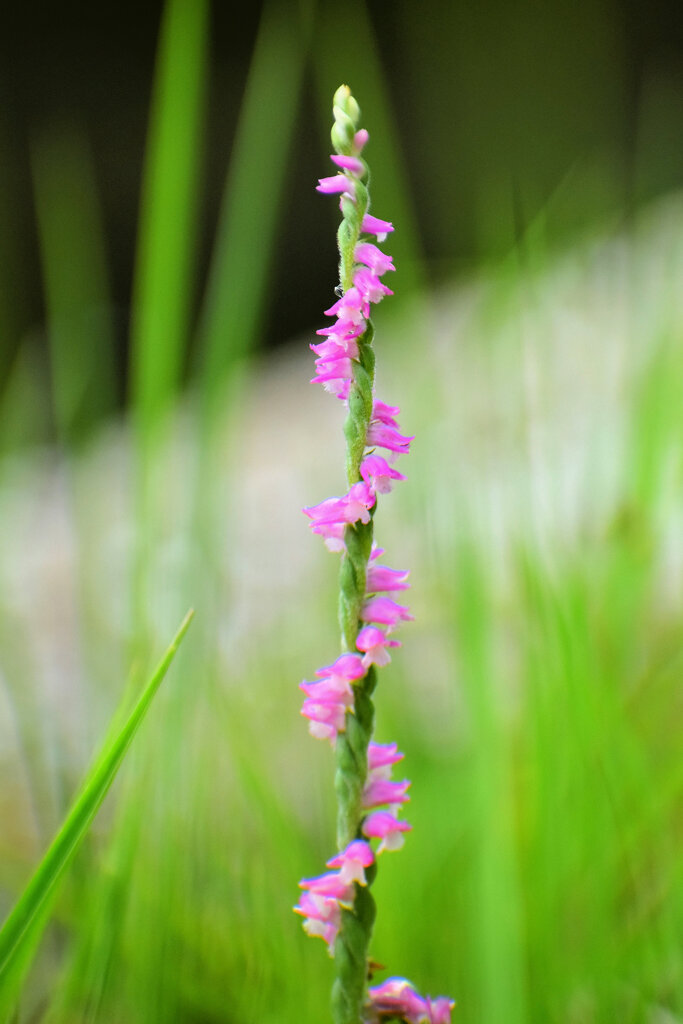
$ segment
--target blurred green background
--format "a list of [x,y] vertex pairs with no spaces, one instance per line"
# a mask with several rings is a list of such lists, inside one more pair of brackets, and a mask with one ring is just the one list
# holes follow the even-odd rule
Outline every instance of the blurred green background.
[[117,708],[130,705],[188,606],[196,608],[195,622],[126,759],[114,789],[61,884],[11,1021],[218,1024],[325,1021],[333,965],[291,912],[300,877],[317,873],[335,850],[331,751],[307,737],[297,683],[334,657],[336,562],[310,535],[299,509],[343,489],[342,409],[308,382],[313,370],[309,344],[336,285],[336,204],[312,189],[328,165],[331,95],[342,81],[355,90],[368,131],[374,214],[394,221],[395,295],[377,310],[378,394],[401,407],[404,431],[417,435],[402,487],[381,504],[375,527],[389,564],[411,569],[413,623],[377,689],[377,739],[398,741],[412,785],[406,849],[380,862],[373,958],[426,992],[452,994],[461,1024],[672,1024],[683,1019],[682,763],[683,459],[683,14],[675,4],[539,3],[263,3],[236,15],[205,0],[169,0],[162,5],[12,11],[0,42],[0,519],[0,911],[9,910],[64,816]]

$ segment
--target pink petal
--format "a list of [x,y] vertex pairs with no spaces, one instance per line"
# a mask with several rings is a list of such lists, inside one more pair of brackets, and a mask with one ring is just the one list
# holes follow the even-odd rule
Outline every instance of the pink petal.
[[365,172],[365,167],[362,161],[357,157],[337,154],[332,154],[330,158],[335,165],[345,170],[358,177],[362,177]]
[[395,270],[392,257],[382,252],[378,247],[371,243],[367,242],[358,243],[354,251],[354,259],[358,262],[363,263],[378,275]]
[[366,622],[375,623],[390,626],[394,626],[403,621],[411,621],[415,618],[410,614],[408,608],[399,604],[388,597],[379,596],[372,598],[365,603],[361,612],[361,619]]
[[344,653],[337,658],[335,662],[316,671],[316,675],[322,677],[329,677],[339,679],[347,684],[360,678],[365,675],[365,671],[362,666],[362,661],[359,655],[352,653]]
[[330,308],[324,311],[326,315],[336,316],[343,321],[351,324],[358,325],[363,322],[363,318],[369,316],[369,304],[368,299],[364,298],[356,287],[351,286],[338,301],[333,304]]
[[345,358],[354,359],[358,359],[359,353],[357,341],[353,338],[345,338],[334,336],[325,341],[318,344],[312,344],[309,346],[316,354],[320,359],[327,361],[333,361]]
[[381,301],[385,295],[394,295],[393,291],[383,284],[375,273],[367,267],[362,267],[358,268],[354,273],[353,278],[353,285],[367,302],[373,303],[377,303]]
[[369,214],[365,214],[361,226],[361,232],[376,235],[379,241],[383,241],[387,234],[394,231],[393,225],[389,221],[384,221]]
[[373,404],[372,420],[377,420],[390,426],[398,428],[398,423],[396,418],[400,413],[400,408],[396,406],[391,406],[381,401],[376,399]]
[[400,454],[409,454],[410,444],[414,439],[414,435],[410,437],[401,435],[396,429],[379,421],[373,420],[370,424],[366,439],[368,446],[375,445]]
[[343,881],[339,872],[329,872],[316,877],[303,879],[299,882],[299,886],[313,894],[336,899],[343,904],[352,901],[354,892],[353,885]]
[[313,682],[304,681],[298,686],[312,700],[317,703],[340,704],[347,708],[351,708],[354,703],[354,696],[350,684],[339,676],[327,676],[319,681]]
[[382,744],[371,742],[368,748],[368,766],[371,771],[387,766],[391,766],[404,758],[404,754],[398,750],[396,743]]
[[379,777],[369,779],[363,791],[363,807],[368,808],[389,804],[398,805],[408,800],[407,791],[410,786],[409,779],[398,783]]
[[358,152],[362,151],[362,150],[367,143],[369,139],[369,135],[366,129],[361,129],[354,135],[354,147]]
[[412,827],[406,822],[397,820],[389,811],[374,811],[363,820],[362,831],[369,838],[380,838],[381,842],[378,850],[378,854],[386,850],[398,850],[403,844],[403,833],[410,831]]
[[379,1014],[402,1018],[412,1024],[425,1024],[425,1014],[427,1010],[426,1001],[419,996],[412,985],[407,979],[394,977],[388,979],[381,985],[369,989],[369,995],[373,1009]]
[[357,882],[361,885],[366,885],[365,869],[374,862],[374,854],[369,844],[361,840],[354,840],[339,854],[327,862],[327,866],[340,869],[340,877],[347,882]]
[[455,1006],[455,1002],[446,997],[441,996],[433,1000],[429,997],[426,998],[427,1010],[429,1024],[451,1024],[451,1014]]
[[395,591],[408,589],[410,585],[407,581],[409,575],[408,571],[395,570],[384,566],[370,565],[367,571],[366,584],[366,589],[368,593],[374,593],[380,591]]
[[372,664],[382,667],[389,663],[391,659],[386,648],[402,646],[400,641],[387,638],[384,632],[374,626],[367,626],[360,630],[355,644],[359,650],[364,652],[362,663],[366,670]]
[[376,500],[373,490],[364,482],[360,482],[353,485],[345,496],[327,499],[315,506],[307,507],[302,510],[313,522],[313,527],[327,524],[354,523],[359,520],[364,523],[368,523],[370,516],[369,509],[374,506]]
[[352,198],[355,194],[355,182],[342,173],[319,179],[319,183],[316,190],[322,193],[327,194],[348,193]]

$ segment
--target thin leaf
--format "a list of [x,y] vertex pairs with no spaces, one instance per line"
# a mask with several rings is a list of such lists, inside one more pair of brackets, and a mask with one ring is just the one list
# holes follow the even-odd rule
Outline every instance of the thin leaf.
[[119,732],[107,742],[91,768],[81,791],[61,827],[0,931],[0,1014],[6,1014],[18,993],[18,984],[23,971],[17,971],[16,966],[25,956],[25,946],[35,947],[38,936],[34,924],[43,911],[55,886],[75,854],[111,785],[126,752],[186,632],[194,612],[189,611],[180,626],[172,642],[144,689],[137,703]]

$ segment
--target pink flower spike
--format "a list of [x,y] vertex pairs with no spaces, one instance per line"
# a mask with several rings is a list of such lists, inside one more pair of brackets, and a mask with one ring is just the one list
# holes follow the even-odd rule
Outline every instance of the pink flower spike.
[[407,478],[395,469],[382,457],[373,453],[364,458],[360,467],[360,472],[363,480],[371,486],[376,493],[385,494],[392,490],[394,481],[402,481]]
[[377,838],[382,839],[378,848],[378,855],[385,850],[392,851],[400,849],[404,842],[403,834],[413,828],[409,823],[397,820],[395,816],[388,811],[374,811],[365,818],[362,827],[363,833],[369,838]]
[[319,183],[315,190],[325,194],[330,194],[345,193],[354,198],[355,196],[355,182],[342,173],[319,179]]
[[359,655],[352,653],[344,653],[337,658],[335,662],[316,671],[316,675],[320,677],[328,677],[342,681],[347,684],[360,678],[365,675],[365,671],[362,665],[362,661]]
[[408,589],[411,585],[406,581],[409,575],[408,571],[395,570],[388,567],[372,565],[367,569],[366,586],[367,593],[398,591]]
[[390,406],[380,400],[374,400],[373,407],[372,419],[388,425],[398,428],[398,423],[396,418],[400,413],[400,408],[396,406]]
[[374,540],[373,540],[369,561],[375,560],[385,554],[385,550],[379,547]]
[[384,241],[386,235],[394,230],[393,226],[390,222],[379,219],[367,213],[363,219],[361,226],[361,232],[369,234],[374,234],[380,242]]
[[383,252],[376,246],[372,243],[366,242],[357,243],[354,253],[354,257],[355,261],[365,264],[371,271],[380,276],[389,271],[394,271],[393,258]]
[[358,157],[343,155],[333,154],[329,157],[335,165],[349,172],[357,177],[362,177],[365,172],[365,167],[362,161]]
[[361,129],[354,135],[354,148],[360,153],[367,143],[369,139],[369,134],[366,129]]
[[345,905],[353,900],[353,885],[342,880],[341,872],[329,872],[322,875],[311,878],[302,879],[298,885],[303,889],[308,890],[311,894],[335,899]]
[[420,997],[410,982],[406,978],[393,977],[388,979],[382,984],[368,989],[372,1008],[377,1015],[397,1017],[410,1022],[410,1024],[424,1024],[427,1007],[426,1001]]
[[374,855],[372,849],[368,843],[362,840],[354,840],[339,854],[327,862],[327,866],[340,869],[340,875],[343,881],[350,883],[355,882],[363,886],[367,884],[364,869],[370,866],[374,861]]
[[390,639],[379,629],[373,626],[365,626],[359,633],[355,644],[359,650],[365,652],[362,661],[365,670],[373,664],[382,667],[389,663],[391,659],[387,647],[400,647],[402,642]]
[[387,597],[378,596],[372,598],[365,603],[361,612],[361,619],[366,622],[377,623],[391,627],[396,626],[399,622],[415,620],[407,607],[401,605]]
[[414,440],[414,436],[404,436],[400,434],[396,428],[387,425],[379,421],[371,420],[367,434],[366,441],[368,446],[376,445],[398,454],[408,454],[410,449],[410,443]]
[[353,279],[353,284],[364,299],[371,303],[377,303],[381,301],[385,295],[394,295],[393,291],[386,286],[382,284],[377,274],[367,267],[361,266],[354,272]]
[[398,750],[396,743],[382,744],[371,742],[368,749],[368,767],[370,771],[374,773],[381,769],[387,768],[391,769],[391,766],[404,758],[404,754]]
[[407,791],[410,786],[410,781],[395,782],[379,777],[369,779],[363,790],[362,802],[365,809],[385,805],[391,805],[394,814],[400,805],[408,800]]

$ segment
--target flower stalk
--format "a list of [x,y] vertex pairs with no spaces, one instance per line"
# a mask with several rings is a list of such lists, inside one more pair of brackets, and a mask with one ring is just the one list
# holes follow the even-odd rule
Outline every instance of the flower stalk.
[[385,595],[408,587],[407,572],[376,564],[383,551],[374,544],[374,520],[378,494],[387,494],[396,482],[406,479],[391,463],[408,452],[413,438],[401,435],[396,417],[400,410],[375,398],[374,330],[370,317],[370,307],[392,293],[380,278],[394,269],[392,260],[367,235],[382,243],[394,226],[370,214],[369,173],[362,152],[368,140],[367,130],[359,128],[360,110],[348,87],[342,85],[333,96],[332,159],[338,173],[319,180],[319,192],[339,196],[342,218],[337,235],[339,254],[339,298],[326,312],[335,322],[317,332],[325,340],[310,347],[316,355],[316,381],[347,406],[345,425],[347,493],[304,509],[314,533],[320,534],[329,550],[341,553],[338,613],[342,652],[335,662],[316,671],[317,680],[300,684],[306,696],[302,710],[313,736],[331,741],[336,759],[335,788],[338,803],[337,854],[326,865],[333,870],[299,883],[304,891],[295,911],[303,917],[306,933],[324,938],[337,969],[332,994],[333,1024],[376,1024],[391,1019],[414,1024],[449,1024],[453,1003],[443,996],[436,1000],[420,997],[407,979],[393,978],[368,990],[368,952],[375,916],[375,903],[370,890],[377,871],[377,857],[386,850],[400,849],[410,825],[398,817],[411,783],[391,781],[392,766],[403,757],[395,745],[373,742],[374,716],[373,694],[377,684],[377,669],[390,661],[389,649],[401,646],[392,634],[401,622],[413,619],[407,608]]

